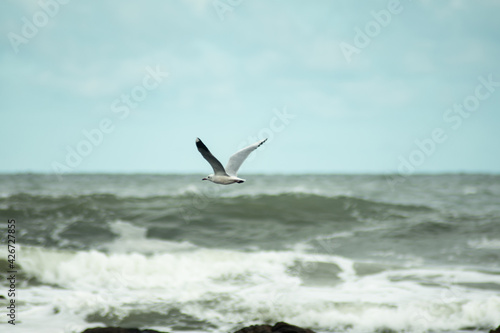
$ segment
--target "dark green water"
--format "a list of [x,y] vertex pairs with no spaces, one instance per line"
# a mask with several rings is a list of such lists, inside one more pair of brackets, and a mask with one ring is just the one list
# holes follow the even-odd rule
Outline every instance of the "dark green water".
[[467,329],[484,330],[500,323],[500,175],[418,175],[405,178],[381,175],[351,175],[247,176],[247,183],[223,186],[202,182],[199,175],[68,175],[61,181],[50,175],[1,175],[0,180],[0,214],[4,220],[15,219],[23,289],[21,318],[27,333],[39,321],[45,322],[49,332],[78,330],[103,324],[154,328],[172,331],[225,331],[254,323],[287,321],[321,331],[454,331]]

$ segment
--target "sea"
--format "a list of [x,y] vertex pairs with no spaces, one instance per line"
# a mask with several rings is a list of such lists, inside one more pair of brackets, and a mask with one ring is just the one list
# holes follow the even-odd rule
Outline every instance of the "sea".
[[0,178],[0,235],[2,240],[0,252],[0,332],[81,332],[87,328],[109,326],[148,328],[168,332],[233,332],[245,326],[283,321],[319,332],[485,332],[500,325],[500,174],[382,175],[245,175],[246,183],[225,186],[202,181],[202,174],[166,175],[154,174],[68,174],[61,177],[50,174],[2,174]]

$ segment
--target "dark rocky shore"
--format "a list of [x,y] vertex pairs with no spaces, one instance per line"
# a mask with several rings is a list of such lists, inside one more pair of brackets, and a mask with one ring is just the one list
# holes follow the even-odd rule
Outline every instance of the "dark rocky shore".
[[500,333],[500,326],[499,326],[495,329],[493,329],[488,332],[490,333]]
[[[316,333],[311,330],[292,325],[282,322],[277,322],[274,326],[268,325],[254,325],[243,328],[233,333]],[[108,327],[103,328],[91,328],[84,331],[81,333],[168,333],[154,330],[147,329],[143,330],[132,328]],[[490,330],[489,333],[500,333],[500,325],[498,328]]]
[[[247,327],[245,327],[235,332],[236,333],[314,333],[312,330],[299,327],[282,322],[277,322],[274,326],[268,325],[254,325]],[[106,327],[102,328],[91,328],[84,331],[81,333],[168,333],[148,329],[142,330],[134,328],[107,327]]]

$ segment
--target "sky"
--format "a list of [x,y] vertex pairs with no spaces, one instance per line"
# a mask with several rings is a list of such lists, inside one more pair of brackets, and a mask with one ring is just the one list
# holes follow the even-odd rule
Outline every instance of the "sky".
[[57,174],[97,172],[124,173],[210,173],[211,169],[195,148],[195,140],[198,136],[224,165],[232,153],[262,138],[269,138],[239,170],[243,173],[398,173],[402,175],[418,173],[469,172],[500,173],[500,2],[495,0],[473,1],[430,1],[418,0],[363,1],[223,0],[147,1],[7,0],[0,2],[0,157],[0,173],[40,172]]

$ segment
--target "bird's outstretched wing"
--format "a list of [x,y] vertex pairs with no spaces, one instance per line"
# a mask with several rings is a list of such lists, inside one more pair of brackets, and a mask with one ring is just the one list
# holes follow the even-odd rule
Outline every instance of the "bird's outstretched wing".
[[223,166],[222,165],[212,154],[204,144],[198,137],[196,140],[196,145],[198,149],[198,150],[201,154],[208,162],[211,166],[213,168],[214,174],[219,175],[226,175],[226,171],[225,171]]
[[247,147],[240,150],[232,155],[229,160],[226,166],[226,171],[228,175],[237,177],[237,172],[240,167],[245,160],[249,155],[249,154],[263,144],[267,139],[268,138],[266,138]]

